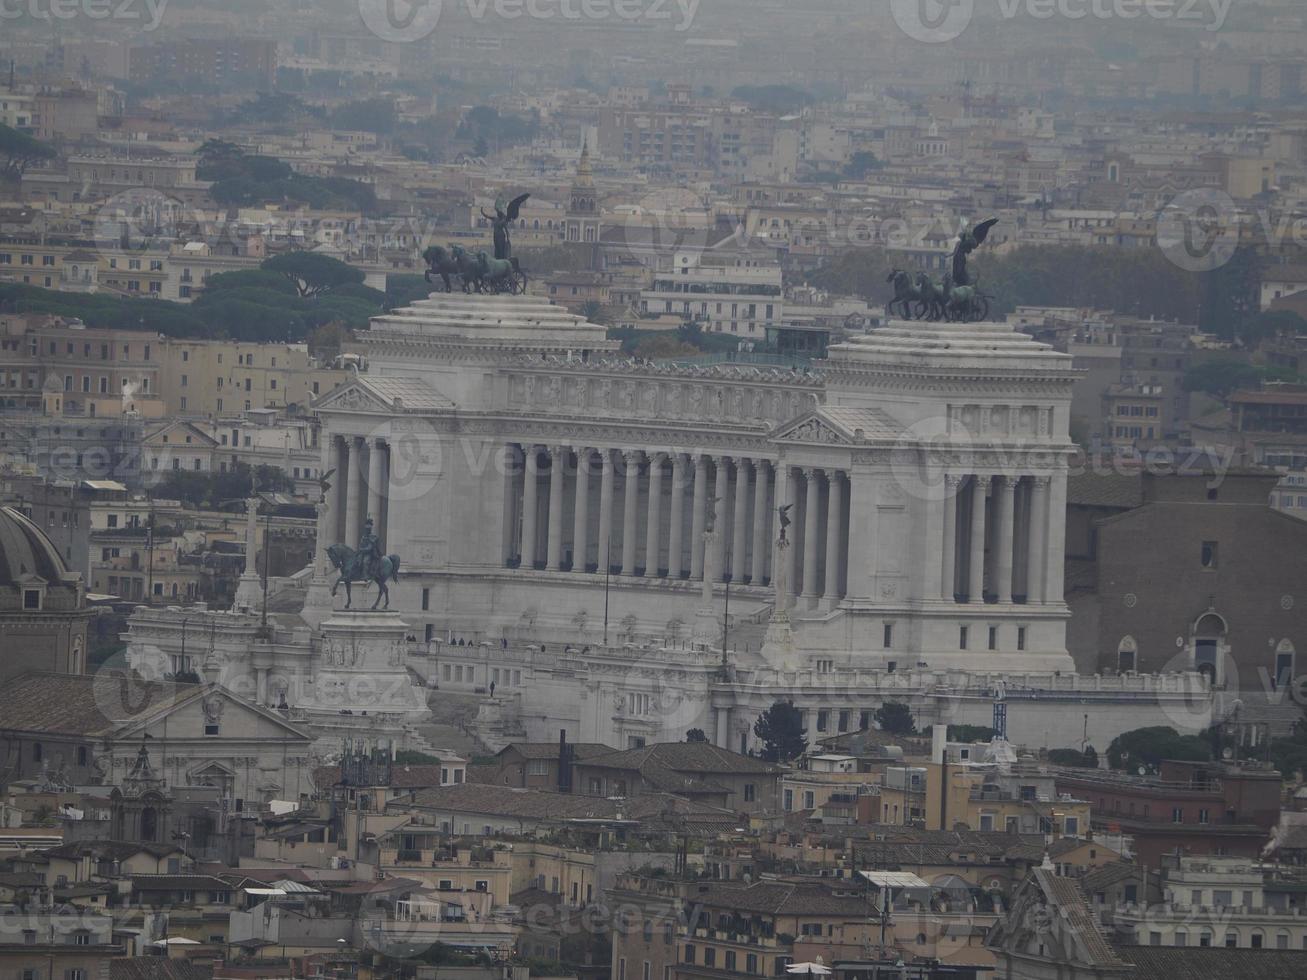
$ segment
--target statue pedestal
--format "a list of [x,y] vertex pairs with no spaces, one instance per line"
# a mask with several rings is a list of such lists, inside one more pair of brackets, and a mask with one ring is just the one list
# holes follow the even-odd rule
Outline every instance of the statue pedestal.
[[301,617],[312,629],[316,630],[320,628],[323,622],[332,616],[335,610],[335,601],[331,593],[331,582],[328,578],[315,575],[311,580],[307,591]]
[[774,609],[760,654],[768,665],[781,670],[793,670],[798,668],[794,637],[789,614],[791,599],[788,586],[788,540],[783,536],[777,543],[775,573],[774,578],[775,596]]
[[715,558],[716,531],[710,529],[704,532],[703,538],[704,546],[703,579],[700,605],[697,610],[691,635],[691,644],[698,649],[710,649],[722,636],[722,626],[715,607],[713,588],[716,575]]
[[428,718],[425,688],[415,686],[406,664],[410,628],[396,611],[333,611],[321,624],[321,644],[314,656],[311,680],[288,696],[295,718],[312,730],[323,747],[339,750],[342,737],[384,738],[401,747],[407,744],[412,727]]
[[263,587],[261,579],[257,574],[246,572],[240,577],[233,604],[234,610],[239,611],[247,610],[256,612],[261,609],[263,600]]

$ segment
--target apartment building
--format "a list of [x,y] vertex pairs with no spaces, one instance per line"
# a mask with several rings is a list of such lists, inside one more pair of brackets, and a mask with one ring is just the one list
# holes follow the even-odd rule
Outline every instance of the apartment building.
[[1249,948],[1307,951],[1307,917],[1299,902],[1303,882],[1278,877],[1273,870],[1246,857],[1183,857],[1163,871],[1163,895],[1161,904],[1132,904],[1118,907],[1110,917],[1114,926],[1130,942],[1140,946]]
[[251,37],[225,37],[221,38],[196,38],[133,46],[130,50],[129,77],[134,82],[143,82],[163,76],[171,80],[193,79],[221,89],[236,88],[270,91],[275,88],[277,61],[275,40]]
[[303,344],[262,344],[250,342],[177,340],[173,338],[163,348],[162,388],[166,410],[170,415],[215,416],[266,409],[308,408],[313,401],[346,381],[350,375],[346,370],[319,366]]
[[1227,400],[1227,411],[1194,424],[1193,439],[1195,445],[1231,458],[1237,464],[1260,466],[1278,471],[1282,478],[1270,494],[1270,506],[1288,515],[1307,520],[1307,386],[1275,383],[1259,391],[1234,392]]
[[784,308],[781,269],[772,261],[756,255],[734,252],[710,252],[701,254],[677,253],[672,271],[656,273],[652,285],[640,294],[640,312],[651,315],[674,315],[700,324],[705,331],[733,334],[760,343],[766,342],[768,330],[782,325]]
[[1279,816],[1281,777],[1275,770],[1221,764],[1166,761],[1155,777],[1094,770],[1056,769],[1056,789],[1091,801],[1095,828],[1132,835],[1138,862],[1156,868],[1164,855],[1179,853],[1191,856],[1236,856],[1248,858],[1259,856]]

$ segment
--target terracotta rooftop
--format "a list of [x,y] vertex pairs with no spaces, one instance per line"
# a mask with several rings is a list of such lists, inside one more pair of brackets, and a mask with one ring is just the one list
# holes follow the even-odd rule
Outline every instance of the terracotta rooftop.
[[1235,978],[1256,978],[1260,980],[1300,980],[1307,975],[1307,951],[1253,948],[1133,946],[1117,946],[1115,950],[1116,955],[1134,968],[1132,980],[1231,980]]

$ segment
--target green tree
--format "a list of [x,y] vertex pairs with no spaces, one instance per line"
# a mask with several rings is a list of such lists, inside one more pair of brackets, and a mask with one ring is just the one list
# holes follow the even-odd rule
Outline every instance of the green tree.
[[51,146],[5,124],[0,124],[0,173],[7,179],[16,181],[21,179],[28,166],[38,161],[52,159],[57,155],[56,150]]
[[699,728],[692,728],[687,731],[685,741],[688,743],[707,743],[708,739],[703,729]]
[[754,725],[754,733],[763,743],[762,758],[772,762],[789,762],[804,754],[808,747],[801,712],[791,702],[777,701],[757,718]]
[[882,169],[883,165],[874,154],[868,151],[859,151],[854,153],[843,169],[843,176],[850,179],[857,180],[863,179],[871,172]]
[[[949,724],[948,729],[948,737],[950,741],[962,743],[974,743],[991,741],[996,734],[995,730],[989,727],[970,725],[961,725]],[[921,733],[924,738],[933,735],[933,725],[924,729]]]
[[273,257],[263,262],[261,268],[284,276],[294,283],[301,297],[315,297],[350,284],[363,284],[366,275],[361,271],[329,256],[307,251],[294,251]]
[[1135,772],[1142,768],[1148,772],[1156,772],[1163,760],[1210,761],[1212,757],[1211,744],[1201,736],[1181,735],[1173,728],[1166,726],[1153,726],[1126,732],[1114,739],[1107,751],[1109,764],[1112,769]]
[[1191,392],[1202,392],[1223,398],[1239,390],[1259,389],[1265,375],[1262,369],[1243,361],[1230,358],[1220,358],[1197,364],[1186,372],[1183,382],[1184,390]]
[[308,343],[310,353],[322,361],[330,361],[340,355],[343,345],[350,337],[348,330],[340,323],[332,322],[316,327],[309,336]]
[[1049,750],[1048,755],[1049,761],[1056,765],[1076,768],[1091,769],[1098,769],[1098,757],[1092,746],[1083,751],[1067,748]]
[[205,281],[202,296],[211,297],[216,293],[227,290],[263,289],[293,297],[298,296],[298,290],[295,284],[279,273],[260,268],[235,271],[216,274]]
[[584,317],[589,323],[604,324],[606,319],[603,305],[595,300],[589,300],[583,304],[579,311],[580,315]]
[[903,702],[887,702],[877,709],[874,715],[875,720],[881,730],[894,735],[911,735],[916,733],[916,726],[910,707]]

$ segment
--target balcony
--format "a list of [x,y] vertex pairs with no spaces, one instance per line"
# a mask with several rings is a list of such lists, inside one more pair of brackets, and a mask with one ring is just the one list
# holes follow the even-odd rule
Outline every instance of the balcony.
[[694,932],[694,938],[701,940],[711,940],[716,942],[732,944],[745,947],[768,949],[776,949],[787,948],[789,944],[781,944],[774,935],[766,935],[745,931],[734,931],[715,928],[696,928]]

